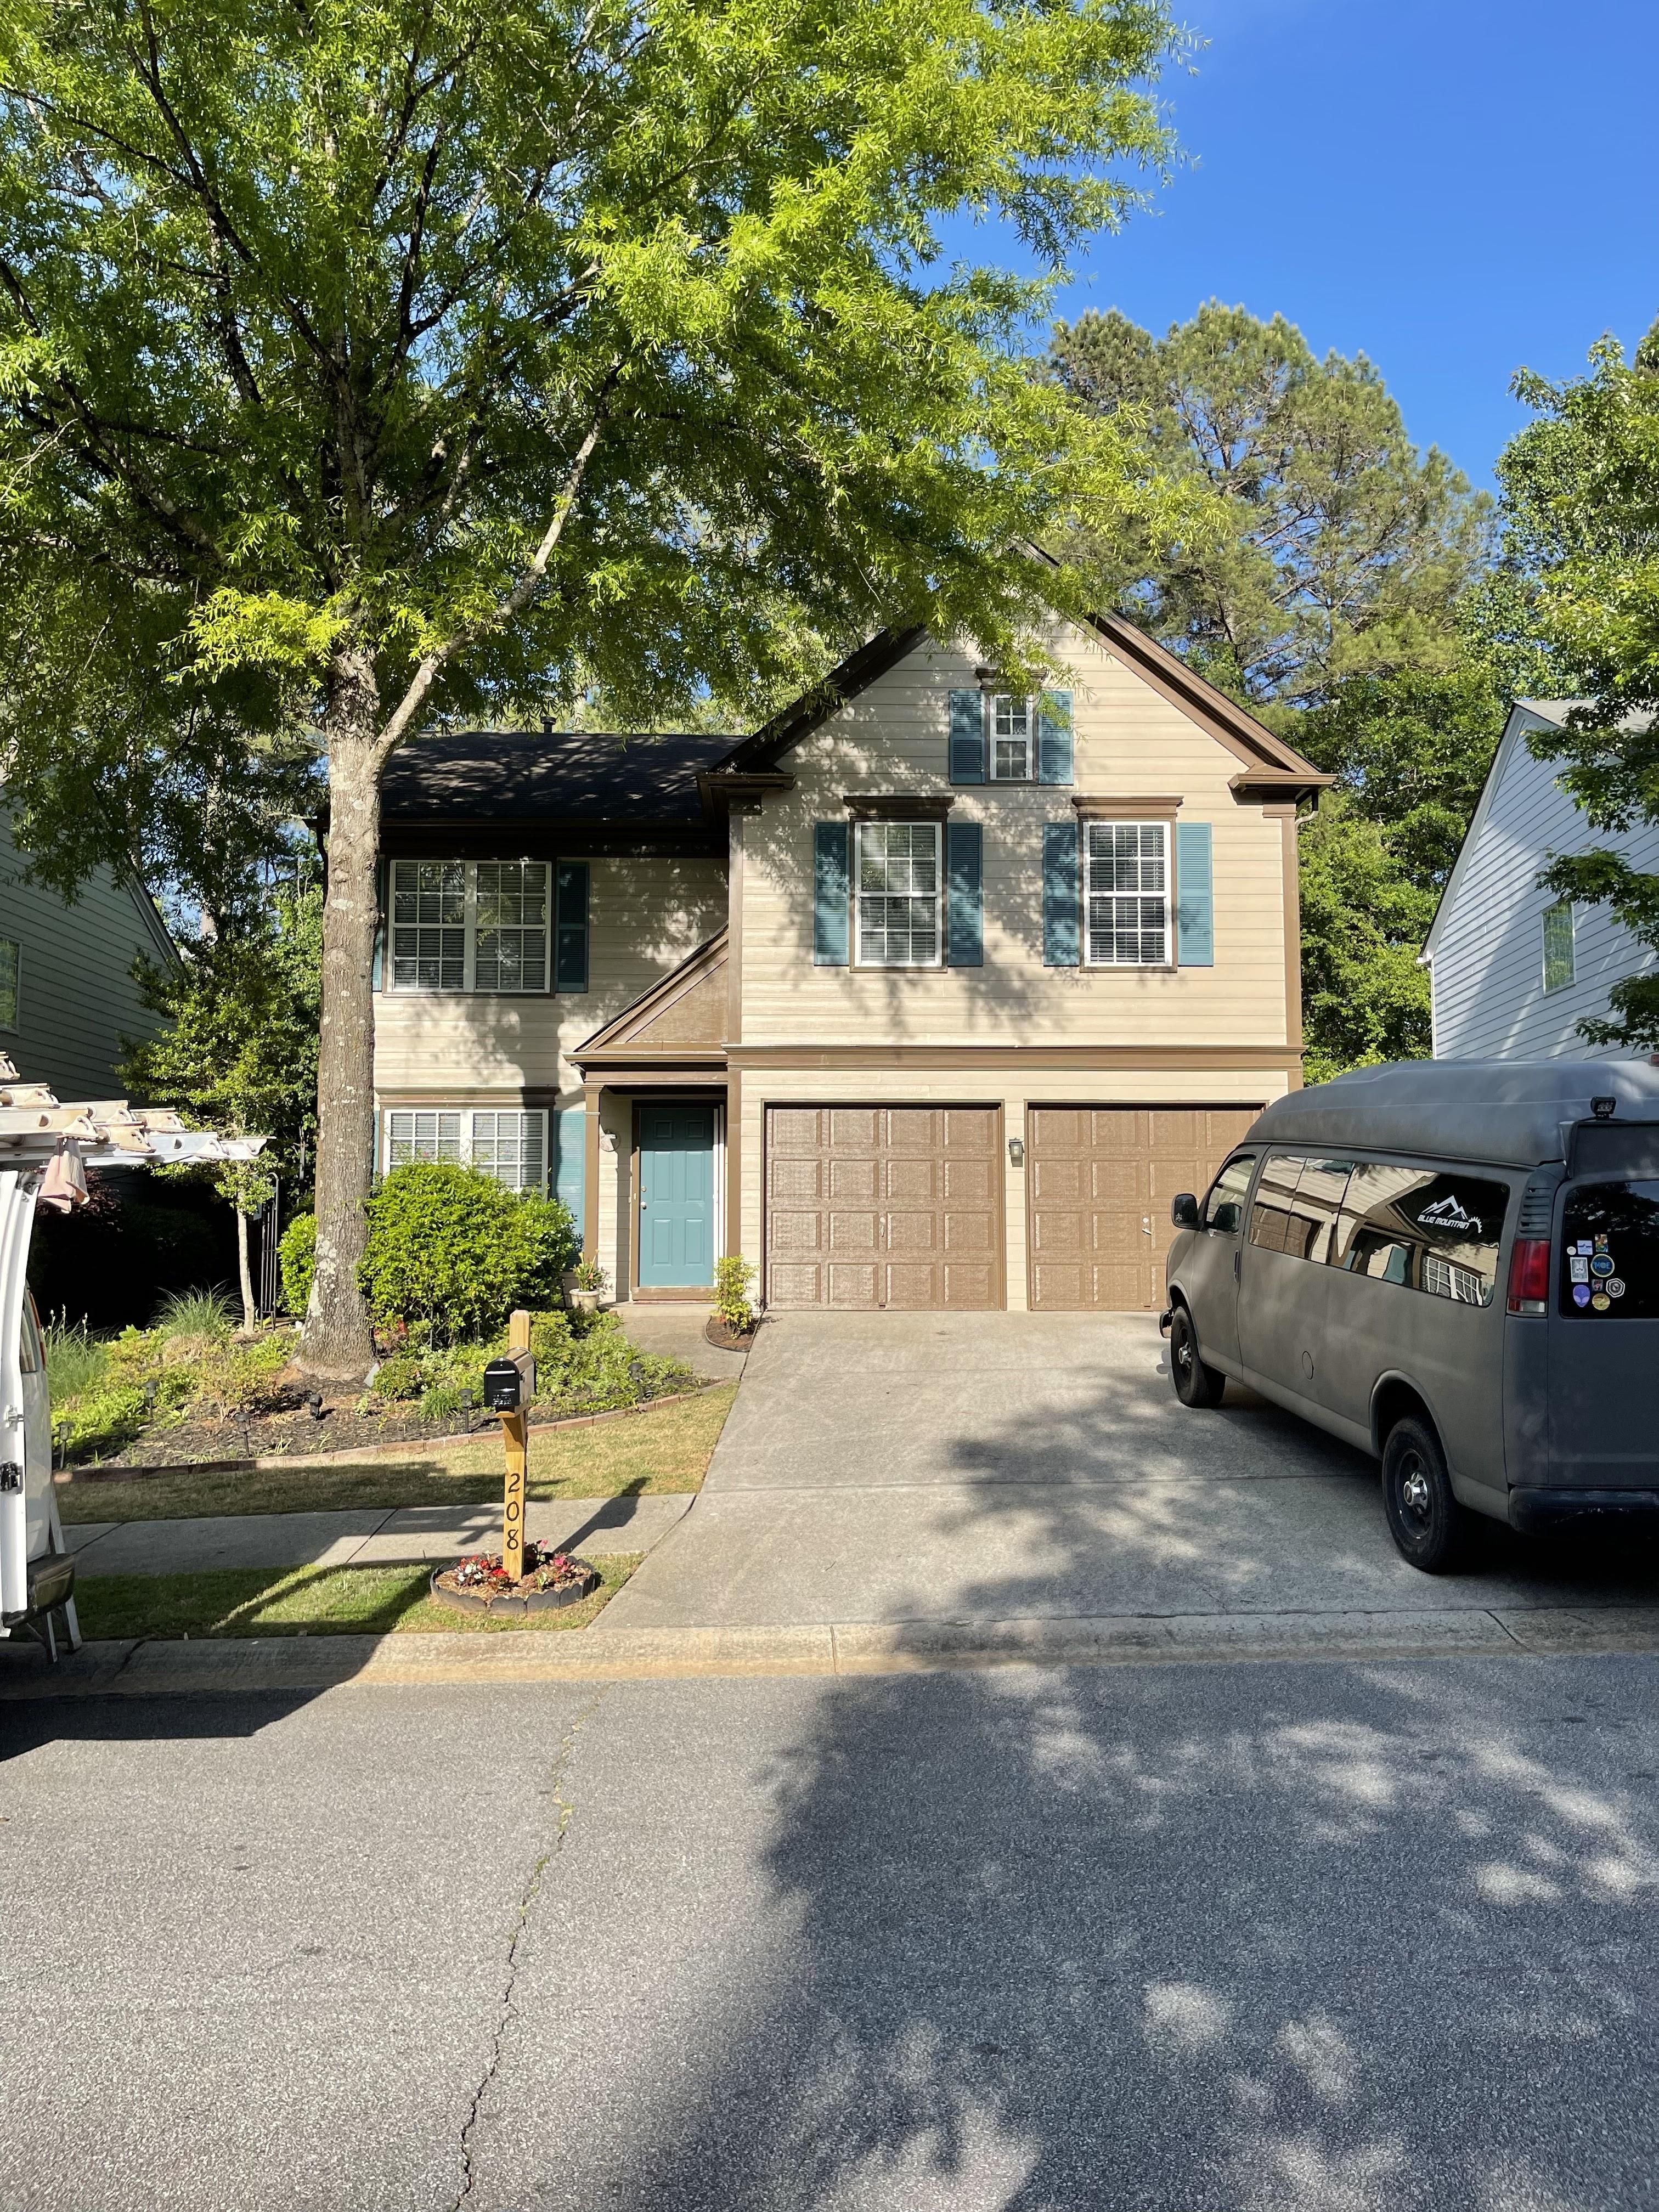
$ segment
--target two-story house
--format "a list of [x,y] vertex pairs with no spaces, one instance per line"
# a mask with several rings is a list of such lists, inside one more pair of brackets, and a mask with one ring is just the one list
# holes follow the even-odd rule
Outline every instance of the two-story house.
[[1578,1031],[1581,1020],[1607,1018],[1614,983],[1652,970],[1655,957],[1604,907],[1578,908],[1541,887],[1538,878],[1553,857],[1601,848],[1620,852],[1639,872],[1659,874],[1659,829],[1649,823],[1621,835],[1596,831],[1559,783],[1558,763],[1534,756],[1529,742],[1535,734],[1564,729],[1577,701],[1521,700],[1510,712],[1457,858],[1441,897],[1421,957],[1431,971],[1433,1051],[1437,1058],[1589,1058],[1626,1054],[1626,1045],[1589,1045]]
[[389,766],[384,791],[385,915],[375,1053],[381,1167],[420,1156],[468,1159],[520,1188],[552,1188],[571,1205],[620,1298],[707,1297],[718,1254],[752,1259],[770,1308],[1143,1310],[1160,1302],[1170,1195],[1198,1188],[1265,1102],[1300,1081],[1296,807],[1328,779],[1132,625],[1054,623],[1049,690],[1018,695],[969,647],[913,631],[876,637],[809,698],[745,739],[480,732],[410,745]]

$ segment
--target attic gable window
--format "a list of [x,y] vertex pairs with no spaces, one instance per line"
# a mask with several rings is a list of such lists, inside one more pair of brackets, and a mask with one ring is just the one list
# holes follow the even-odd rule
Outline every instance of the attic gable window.
[[1033,753],[1036,724],[1036,702],[1032,697],[1016,695],[994,695],[991,702],[992,718],[991,773],[993,780],[1030,781],[1034,776]]
[[455,861],[398,859],[391,864],[391,988],[398,993],[478,992],[508,994],[539,994],[547,991],[550,864],[538,861]]

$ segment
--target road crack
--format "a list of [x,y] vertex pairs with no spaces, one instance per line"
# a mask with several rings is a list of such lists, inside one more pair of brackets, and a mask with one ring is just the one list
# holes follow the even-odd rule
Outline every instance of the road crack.
[[517,1912],[507,1951],[504,1976],[488,2060],[471,2096],[460,2132],[461,2181],[450,2212],[461,2212],[471,2198],[477,2176],[472,2156],[472,2140],[486,2099],[501,2068],[507,2029],[515,2012],[514,2001],[522,1945],[548,1869],[561,1852],[575,1808],[564,1792],[565,1777],[580,1732],[617,1685],[605,1685],[573,1718],[562,1738],[550,1775],[550,1790],[556,1810],[554,1832],[532,1866],[519,1899]]

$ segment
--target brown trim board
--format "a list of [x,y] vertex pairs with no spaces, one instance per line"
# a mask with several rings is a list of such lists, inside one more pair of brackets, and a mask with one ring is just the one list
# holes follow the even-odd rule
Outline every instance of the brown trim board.
[[1183,805],[1182,797],[1176,795],[1114,796],[1109,795],[1074,794],[1070,803],[1079,817],[1087,819],[1173,819]]
[[1097,1045],[1023,1047],[921,1044],[810,1046],[806,1045],[746,1046],[732,1051],[733,1068],[758,1074],[772,1070],[879,1070],[891,1068],[948,1068],[970,1073],[1070,1075],[1073,1071],[1131,1067],[1179,1072],[1217,1068],[1284,1068],[1296,1064],[1298,1048],[1280,1044],[1194,1046]]
[[1298,824],[1295,806],[1265,807],[1264,813],[1277,816],[1280,822],[1284,914],[1286,1038],[1297,1056],[1293,1087],[1301,1084],[1300,1057],[1304,1039],[1302,998]]

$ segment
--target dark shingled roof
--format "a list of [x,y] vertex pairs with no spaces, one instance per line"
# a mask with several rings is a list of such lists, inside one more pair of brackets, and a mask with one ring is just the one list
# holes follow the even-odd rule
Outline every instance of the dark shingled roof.
[[550,821],[695,829],[704,822],[696,776],[732,750],[731,735],[687,732],[644,735],[583,731],[528,732],[473,731],[412,740],[392,755],[382,776],[382,815],[388,824],[432,821]]

